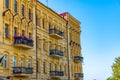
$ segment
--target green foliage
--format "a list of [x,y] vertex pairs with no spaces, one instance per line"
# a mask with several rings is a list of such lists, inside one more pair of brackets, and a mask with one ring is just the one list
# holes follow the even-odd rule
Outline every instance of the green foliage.
[[113,80],[110,76],[107,80]]
[[112,77],[110,77],[106,80],[120,80],[120,57],[119,57],[115,59],[115,61],[112,66],[112,70],[113,74],[112,72]]

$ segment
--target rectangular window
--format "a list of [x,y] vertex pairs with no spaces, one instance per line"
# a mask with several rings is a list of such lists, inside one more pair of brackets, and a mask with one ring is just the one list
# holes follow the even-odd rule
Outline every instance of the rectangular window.
[[24,5],[22,3],[22,16],[24,16]]
[[5,7],[8,8],[9,8],[9,0],[5,0]]
[[45,62],[43,62],[43,73],[46,73],[46,71],[45,68],[46,70],[45,66]]
[[13,67],[16,67],[16,58],[17,57],[13,56]]
[[8,37],[9,33],[8,26],[6,23],[4,29],[4,34],[5,38],[9,38],[9,35]]
[[31,61],[32,60],[28,59],[27,66],[30,67],[31,67]]
[[52,70],[51,67],[52,69],[51,64],[50,62],[49,66],[50,64],[49,68],[50,66],[50,72]]
[[42,21],[43,29],[45,27],[44,22],[44,18]]
[[30,20],[31,18],[31,9],[28,9],[28,14]]
[[14,27],[14,36],[17,36],[17,29],[18,28]]
[[3,61],[4,65],[4,69],[7,69],[7,65],[8,67],[7,62],[7,55],[4,55],[4,63]]
[[17,2],[18,1],[14,0],[14,11],[17,12]]

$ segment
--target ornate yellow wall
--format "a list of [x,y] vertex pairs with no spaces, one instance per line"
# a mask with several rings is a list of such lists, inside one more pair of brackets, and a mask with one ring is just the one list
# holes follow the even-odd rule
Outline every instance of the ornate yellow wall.
[[[38,55],[37,61],[38,59],[38,73],[37,71],[38,76],[38,80],[45,80],[49,79],[53,80],[64,79],[68,79],[68,55],[70,58],[70,76],[72,80],[77,78],[74,77],[75,73],[82,73],[82,62],[76,62],[74,61],[74,57],[76,56],[80,57],[81,56],[80,39],[80,22],[78,21],[68,13],[67,14],[67,19],[62,18],[61,16],[52,10],[41,3],[35,0],[15,0],[8,0],[9,2],[9,7],[7,8],[5,4],[7,0],[5,0],[0,2],[0,24],[1,22],[0,31],[0,58],[3,54],[4,55],[8,56],[6,62],[7,66],[6,69],[3,62],[3,64],[0,68],[0,76],[6,77],[10,77],[11,80],[28,80],[28,79],[32,80],[36,80],[36,52],[36,45],[37,47],[37,51]],[[69,43],[67,48],[67,46],[67,27],[69,27]],[[13,62],[13,57],[15,57],[16,64],[15,64],[17,68],[13,68],[14,60]],[[18,70],[17,69],[22,71],[24,72],[18,73],[13,72]],[[6,25],[8,29],[7,36],[6,38]],[[16,2],[17,7],[15,12],[15,4]],[[30,62],[30,68],[27,67]],[[24,6],[24,13],[23,10],[23,4]],[[67,26],[67,24],[68,20],[69,22]],[[68,49],[69,51],[71,53],[68,53]],[[37,34],[36,36],[36,32],[37,30]],[[31,73],[28,71],[32,71]],[[16,33],[15,31],[16,28]],[[23,36],[24,33],[24,38]],[[37,38],[37,43],[36,41]],[[25,68],[25,73],[24,71]],[[26,73],[28,72],[29,74]]]
[[[35,56],[35,46],[32,45],[36,45],[32,42],[34,44],[29,44],[28,40],[30,39],[34,41],[35,41],[34,37],[35,33],[34,31],[35,27],[35,23],[33,19],[30,19],[28,13],[28,9],[31,9],[31,15],[35,14],[34,10],[32,9],[35,9],[35,2],[31,0],[29,0],[29,2],[26,0],[16,0],[17,4],[17,12],[15,12],[14,8],[14,0],[8,0],[9,7],[5,7],[7,6],[5,5],[7,0],[4,0],[0,1],[0,15],[0,26],[1,24],[0,29],[0,57],[4,55],[6,55],[7,59],[6,65],[8,65],[5,67],[4,59],[3,61],[3,65],[1,66],[0,67],[0,75],[2,75],[4,77],[10,77],[11,80],[26,80],[35,78],[36,67]],[[13,72],[16,69],[13,69],[13,57],[17,58],[16,59],[16,67],[20,67],[22,68],[18,68],[19,70],[21,69],[25,69],[25,72],[28,72],[28,59],[30,62],[30,66],[29,70],[34,72],[31,74],[29,74],[22,72],[18,74],[17,72],[17,74]],[[23,4],[25,8],[24,11],[24,16],[22,16],[22,12],[21,5]],[[7,26],[8,28],[7,37],[5,33],[5,28]],[[22,32],[24,29],[24,38],[26,39],[19,38],[22,36]],[[15,27],[16,29],[16,36],[15,33]],[[23,59],[23,62],[21,62],[21,59]],[[33,70],[30,70],[30,68],[33,68]],[[32,17],[35,18],[35,16]],[[21,42],[23,41],[24,43]],[[27,42],[24,42],[25,41]],[[23,44],[20,44],[21,43]],[[22,67],[21,66],[22,64]]]

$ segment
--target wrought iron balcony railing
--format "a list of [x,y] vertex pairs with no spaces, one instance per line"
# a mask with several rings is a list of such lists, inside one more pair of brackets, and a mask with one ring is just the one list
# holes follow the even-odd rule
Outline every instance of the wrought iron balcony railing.
[[79,61],[83,62],[83,57],[79,56],[74,56],[74,61],[77,62],[81,62]]
[[49,29],[49,32],[50,36],[51,36],[57,39],[62,39],[64,35],[64,33],[59,30],[55,29]]
[[33,72],[33,68],[25,67],[13,67],[13,74],[32,74]]
[[26,36],[15,36],[14,39],[14,45],[18,47],[27,48],[32,48],[33,46],[33,40],[25,37]]
[[74,77],[77,78],[83,78],[84,76],[84,74],[82,73],[74,73]]
[[53,77],[59,77],[64,76],[64,72],[62,71],[50,71],[50,76]]
[[64,52],[59,50],[50,50],[50,54],[51,56],[55,56],[58,57],[56,56],[60,57],[64,56]]

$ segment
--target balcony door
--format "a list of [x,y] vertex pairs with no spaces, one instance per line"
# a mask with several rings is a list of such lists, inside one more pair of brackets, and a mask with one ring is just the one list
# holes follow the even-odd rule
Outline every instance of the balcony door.
[[13,67],[16,67],[16,56],[13,56]]

